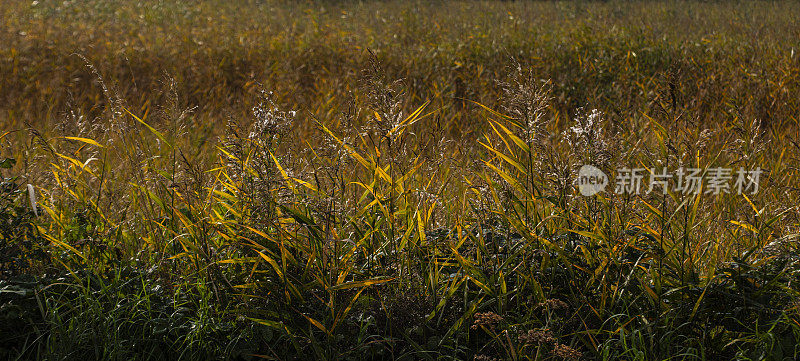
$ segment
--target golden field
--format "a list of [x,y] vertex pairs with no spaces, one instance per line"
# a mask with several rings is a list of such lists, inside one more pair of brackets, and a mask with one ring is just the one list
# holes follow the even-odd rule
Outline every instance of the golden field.
[[[2,1],[0,10],[0,356],[12,359],[155,359],[794,360],[800,335],[797,180],[800,92],[800,3],[786,1],[740,2],[236,1]],[[719,194],[706,182],[695,193],[668,186],[668,191],[615,192],[614,184],[625,167],[650,171],[694,169],[706,176],[722,168],[731,169],[730,188]],[[580,167],[589,164],[609,175],[609,188],[593,196],[580,195]],[[757,192],[736,192],[737,170],[761,170]]]

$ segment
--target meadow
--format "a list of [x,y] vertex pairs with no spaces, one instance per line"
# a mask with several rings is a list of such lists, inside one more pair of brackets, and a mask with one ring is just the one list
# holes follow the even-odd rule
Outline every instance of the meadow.
[[[85,360],[314,360],[800,360],[800,212],[797,201],[800,191],[800,3],[792,1],[714,2],[688,1],[597,2],[453,1],[220,1],[22,1],[0,0],[0,359]],[[693,192],[682,189],[675,178],[655,190],[645,175],[641,192],[614,189],[623,168],[645,173],[693,169],[704,175],[731,168],[729,188],[716,193],[712,182],[701,182]],[[602,192],[587,196],[578,185],[584,164],[608,174],[610,184]],[[737,172],[758,169],[757,187],[736,192]]]

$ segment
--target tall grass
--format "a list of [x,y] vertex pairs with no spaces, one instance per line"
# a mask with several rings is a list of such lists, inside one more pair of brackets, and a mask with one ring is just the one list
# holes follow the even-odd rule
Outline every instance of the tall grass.
[[[16,4],[3,7],[2,68],[5,105],[1,170],[3,263],[0,353],[8,358],[183,359],[229,358],[304,359],[631,359],[797,359],[798,328],[797,189],[797,60],[792,48],[795,3],[733,4],[677,3],[633,4],[437,2],[429,3],[245,3],[243,9],[221,2],[146,2],[117,4],[93,2]],[[679,191],[581,196],[575,186],[577,170],[589,163],[612,175],[618,168],[763,168],[758,193],[690,194]]]

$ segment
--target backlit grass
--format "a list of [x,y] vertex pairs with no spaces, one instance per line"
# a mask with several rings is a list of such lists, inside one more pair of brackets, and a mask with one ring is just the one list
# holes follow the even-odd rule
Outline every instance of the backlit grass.
[[[12,359],[247,359],[790,360],[798,357],[798,161],[798,8],[795,2],[702,3],[698,2],[317,2],[40,1],[3,3],[0,7],[0,267],[0,355]],[[659,192],[613,193],[617,168],[675,169],[762,169],[758,193]],[[574,186],[579,167],[592,164],[613,177],[607,191],[586,198]]]

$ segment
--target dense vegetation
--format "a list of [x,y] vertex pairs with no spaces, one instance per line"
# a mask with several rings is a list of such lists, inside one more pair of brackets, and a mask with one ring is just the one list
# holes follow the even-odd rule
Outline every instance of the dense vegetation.
[[[800,358],[800,260],[798,256],[800,116],[800,5],[796,2],[495,2],[473,1],[300,2],[258,1],[2,1],[0,16],[0,359],[183,359],[722,360],[792,360]],[[579,167],[592,164],[613,177],[619,168],[763,169],[756,193],[612,192],[583,197],[574,185]]]

